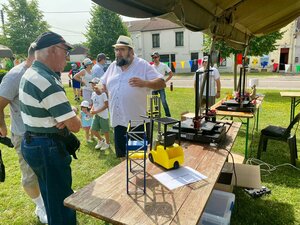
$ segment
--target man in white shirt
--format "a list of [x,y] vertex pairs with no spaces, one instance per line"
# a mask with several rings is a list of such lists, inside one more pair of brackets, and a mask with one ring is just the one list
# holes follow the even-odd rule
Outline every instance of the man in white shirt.
[[[167,74],[168,74],[168,76],[164,83],[166,83],[172,78],[173,74],[173,73],[169,67],[165,64],[160,62],[160,56],[158,52],[154,52],[151,56],[152,56],[153,62],[154,62],[152,66],[161,74],[164,76]],[[164,88],[162,89],[153,91],[152,94],[155,95],[160,95],[160,97],[165,113],[165,114],[167,117],[171,117],[170,111],[168,106],[166,98],[165,90]]]
[[111,124],[114,129],[115,148],[117,157],[125,157],[126,153],[126,139],[125,137],[129,120],[142,120],[141,116],[146,114],[147,95],[151,89],[157,90],[165,87],[165,82],[162,78],[162,75],[157,72],[148,62],[135,56],[133,46],[132,39],[126,36],[120,35],[116,44],[112,46],[115,48],[116,60],[110,65],[101,79],[101,81],[108,93],[109,99],[109,105]]
[[[215,99],[220,97],[221,84],[220,81],[220,74],[218,70],[214,67],[210,67],[211,72],[210,70],[209,73],[210,74],[209,81],[209,88],[208,107],[209,107],[215,104]],[[200,72],[199,79],[199,87],[201,87],[201,83],[203,82],[204,74],[206,73],[204,73],[207,68],[208,62],[208,56],[204,56],[203,58],[202,67],[195,72]],[[200,103],[201,107],[204,107],[206,103],[206,83],[205,85],[202,98]],[[196,82],[195,84],[196,78],[196,74],[194,77],[194,87],[196,86]]]

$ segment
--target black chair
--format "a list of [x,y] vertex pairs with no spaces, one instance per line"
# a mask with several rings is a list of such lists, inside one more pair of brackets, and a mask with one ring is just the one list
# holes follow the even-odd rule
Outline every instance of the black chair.
[[296,133],[299,125],[300,117],[300,113],[297,114],[297,115],[290,124],[287,128],[285,128],[277,126],[270,125],[262,130],[261,129],[261,134],[259,144],[257,155],[257,158],[260,159],[261,155],[261,150],[266,151],[268,139],[270,139],[282,141],[287,142],[289,146],[291,158],[291,164],[296,165],[296,160],[298,157],[297,148],[296,137]]

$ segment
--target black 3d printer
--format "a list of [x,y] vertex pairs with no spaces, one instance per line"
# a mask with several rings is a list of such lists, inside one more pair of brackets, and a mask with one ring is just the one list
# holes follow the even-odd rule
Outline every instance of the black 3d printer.
[[[224,124],[216,121],[216,113],[209,109],[208,105],[209,95],[209,85],[210,73],[213,71],[209,69],[212,64],[212,58],[217,58],[215,51],[212,50],[208,58],[208,62],[207,69],[203,72],[196,72],[195,98],[195,117],[187,119],[181,123],[181,128],[177,126],[173,126],[172,132],[178,133],[178,129],[181,129],[181,134],[181,138],[188,140],[204,143],[218,143],[225,138],[226,134],[226,129]],[[206,83],[206,104],[205,111],[202,115],[201,110],[201,106],[200,101],[202,98],[205,85]],[[201,73],[205,73],[200,87],[199,83],[199,79]]]
[[240,74],[238,86],[237,95],[234,99],[229,100],[225,101],[219,106],[215,109],[220,110],[226,111],[245,112],[254,112],[256,108],[254,104],[252,103],[251,102],[250,96],[246,94],[245,90],[246,80],[246,71],[248,67],[246,64],[246,56],[245,58],[248,48],[248,46],[247,46],[244,53],[243,58],[242,65],[243,65],[240,69]]

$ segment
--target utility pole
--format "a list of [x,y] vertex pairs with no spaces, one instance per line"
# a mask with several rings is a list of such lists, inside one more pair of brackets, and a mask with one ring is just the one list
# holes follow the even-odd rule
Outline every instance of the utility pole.
[[4,20],[4,16],[3,9],[1,9],[0,14],[1,12],[1,17],[2,25],[3,35],[6,36],[5,33]]

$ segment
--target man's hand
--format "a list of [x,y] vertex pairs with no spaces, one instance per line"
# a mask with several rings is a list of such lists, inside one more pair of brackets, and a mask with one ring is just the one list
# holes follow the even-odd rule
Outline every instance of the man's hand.
[[4,125],[0,125],[0,136],[2,137],[6,137],[7,135],[7,128],[5,124]]
[[146,87],[146,81],[141,79],[137,77],[134,77],[129,80],[129,85],[133,87]]
[[220,98],[220,92],[217,92],[215,96],[216,98]]
[[62,122],[60,122],[56,124],[56,126],[58,129],[62,129],[65,128],[65,124]]

